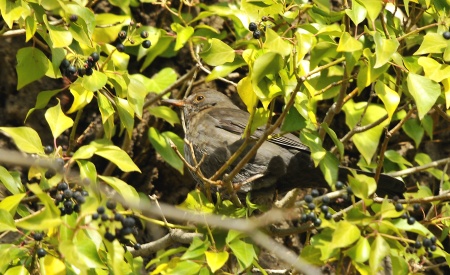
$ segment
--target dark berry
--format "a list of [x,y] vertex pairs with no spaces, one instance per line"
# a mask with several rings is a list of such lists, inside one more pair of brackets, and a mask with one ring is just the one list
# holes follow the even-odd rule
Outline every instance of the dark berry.
[[405,219],[409,218],[407,217],[409,216],[405,213],[403,213],[400,217],[400,218]]
[[311,212],[307,214],[307,219],[311,221],[314,221],[316,218],[316,216],[314,212]]
[[77,213],[79,213],[81,209],[80,210],[80,205],[79,204],[75,204],[73,207],[73,211]]
[[443,37],[447,40],[449,40],[450,38],[450,31],[446,31],[443,33]]
[[44,147],[44,152],[45,154],[49,154],[53,152],[54,148],[52,147],[54,146],[48,145]]
[[69,61],[70,60],[64,59],[63,59],[60,65],[60,67],[66,69],[71,65]]
[[66,215],[66,209],[64,207],[60,207],[59,209],[61,213],[61,217],[62,216]]
[[72,16],[71,14],[69,18],[71,22],[76,22],[78,20],[78,16],[76,14],[72,14]]
[[87,196],[89,195],[88,191],[84,190],[81,191],[82,196],[86,197]]
[[396,195],[391,199],[395,202],[397,202],[399,200],[399,196],[397,195]]
[[332,219],[332,214],[329,212],[328,211],[325,215],[325,219],[328,220]]
[[95,220],[97,220],[99,218],[99,214],[97,213],[93,213],[92,215],[92,219]]
[[140,34],[141,38],[145,39],[146,38],[150,35],[149,34],[148,32],[144,30],[144,32],[143,30]]
[[113,210],[115,209],[117,204],[116,202],[112,200],[108,200],[106,204],[106,206],[108,209]]
[[314,221],[314,226],[319,227],[321,225],[322,221],[320,218],[316,218]]
[[106,240],[110,241],[110,242],[114,241],[115,237],[112,233],[108,232],[106,232],[104,236]]
[[428,250],[427,257],[431,258],[433,255],[434,254],[430,251],[429,252]]
[[60,182],[57,186],[57,190],[62,191],[67,190],[69,187],[67,183],[65,182]]
[[101,215],[101,214],[105,213],[105,208],[103,206],[99,206],[97,209],[97,213]]
[[65,212],[67,215],[71,215],[74,211],[73,207],[69,208],[65,208]]
[[63,195],[61,193],[57,193],[55,196],[55,204],[58,205],[61,201],[62,203],[63,197]]
[[311,191],[311,195],[314,197],[318,197],[320,194],[318,190],[316,189],[312,189]]
[[302,223],[305,223],[308,219],[308,218],[307,214],[304,213],[302,214],[300,219]]
[[83,76],[84,74],[84,69],[80,67],[80,69],[79,67],[77,71],[79,76]]
[[416,219],[415,218],[410,216],[410,217],[407,218],[407,222],[409,225],[413,225],[415,223]]
[[413,203],[413,207],[414,211],[419,211],[421,209],[421,205],[419,203],[415,203],[414,205]]
[[43,240],[43,233],[39,232],[35,232],[33,235],[33,237],[35,241],[39,241]]
[[250,22],[248,29],[252,32],[253,32],[257,30],[257,24],[254,22]]
[[43,248],[38,248],[36,251],[37,256],[40,258],[44,257],[47,253]]
[[50,170],[47,170],[45,174],[45,178],[49,179],[56,175],[56,172],[52,169],[48,169]]
[[[95,66],[95,62],[92,60],[87,59],[84,65],[84,66],[86,69],[91,68],[93,68]],[[91,57],[90,59],[92,59]]]
[[326,205],[321,205],[320,210],[321,208],[321,212],[325,214],[328,213],[329,209],[330,208]]
[[145,48],[150,48],[151,44],[151,41],[149,40],[145,40],[142,42],[142,46]]
[[396,203],[395,205],[395,209],[398,213],[399,212],[403,210],[403,205],[400,203]]
[[93,69],[89,67],[90,68],[86,68],[85,74],[88,76],[91,76],[93,73]]
[[123,216],[123,215],[119,213],[115,213],[114,216],[114,220],[117,221],[122,221],[124,217]]
[[68,189],[66,189],[63,194],[64,198],[68,199],[72,198],[73,194],[72,190]]
[[116,45],[116,47],[117,51],[122,52],[126,49],[125,48],[123,44],[120,43]]
[[67,68],[66,72],[68,73],[65,75],[70,76],[75,75],[75,74],[77,71],[76,67],[72,65],[71,65]]
[[305,195],[304,199],[306,203],[310,203],[314,200],[313,199],[312,195],[308,194],[306,195]]
[[101,216],[101,220],[104,221],[108,221],[109,220],[109,216],[105,213],[104,212]]
[[344,186],[343,182],[339,181],[337,181],[335,185],[337,190],[339,190],[343,188]]
[[316,206],[314,203],[309,203],[308,206],[309,211],[310,210],[314,210]]
[[100,57],[99,53],[95,52],[93,52],[90,56],[94,62],[94,63],[98,61],[99,61]]
[[259,30],[255,30],[253,33],[253,38],[255,39],[259,39],[261,36],[261,32]]
[[141,245],[139,243],[135,243],[137,244],[134,244],[133,248],[135,249],[133,250],[137,250],[141,249]]
[[423,246],[426,248],[430,247],[432,244],[431,240],[427,238],[423,239]]
[[436,245],[432,244],[429,249],[431,250],[429,251],[436,251],[437,248]]
[[435,236],[431,236],[430,239],[430,241],[433,243],[431,244],[436,244],[437,238]]
[[322,200],[323,204],[329,204],[330,200],[331,199],[327,196],[323,196],[325,197],[322,197]]
[[123,30],[119,32],[118,37],[122,40],[124,40],[126,38],[127,34],[127,32]]
[[69,209],[69,208],[73,208],[73,204],[72,200],[66,200],[64,203],[64,208]]
[[353,193],[352,189],[349,185],[346,190],[348,191],[346,192],[350,195],[353,194]]
[[418,249],[422,247],[422,243],[418,240],[417,239],[414,245],[415,248]]
[[64,159],[60,158],[56,158],[54,161],[55,165],[57,168],[62,170],[64,167],[65,163]]
[[122,220],[122,223],[123,227],[133,227],[135,225],[135,221],[134,218],[130,217],[126,217],[126,218]]
[[133,230],[131,227],[122,227],[124,228],[120,229],[120,233],[118,233],[122,236],[125,236],[131,234]]

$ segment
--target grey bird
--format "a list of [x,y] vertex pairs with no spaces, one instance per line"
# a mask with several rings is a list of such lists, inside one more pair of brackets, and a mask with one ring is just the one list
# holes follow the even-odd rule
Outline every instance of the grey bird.
[[[185,122],[185,137],[190,144],[185,145],[185,158],[189,164],[194,165],[194,157],[191,152],[191,144],[197,162],[201,161],[200,167],[201,171],[206,178],[213,176],[216,172],[244,142],[243,136],[250,114],[236,106],[227,96],[213,89],[199,90],[182,100],[169,99],[163,101],[182,108]],[[299,138],[292,134],[286,134],[281,136],[266,140],[247,164],[246,163],[232,181],[239,186],[237,193],[248,193],[275,192],[275,190],[282,192],[295,188],[329,188],[320,169],[314,166],[308,147],[300,142]],[[405,190],[405,185],[402,181],[381,173],[377,188],[377,195],[381,196],[388,195],[402,195]],[[339,166],[339,180],[346,182],[351,171],[349,168]],[[255,144],[251,142],[237,160],[232,163],[225,173],[229,173],[249,150]],[[261,127],[251,134],[255,140],[263,135],[265,127]],[[353,169],[358,172],[372,177],[373,173]],[[191,172],[197,183],[203,182],[196,174]]]

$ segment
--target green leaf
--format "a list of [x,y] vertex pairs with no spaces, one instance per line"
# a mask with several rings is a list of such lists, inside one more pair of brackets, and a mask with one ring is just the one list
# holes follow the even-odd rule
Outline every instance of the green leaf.
[[412,165],[409,161],[404,158],[401,154],[396,151],[392,150],[388,150],[384,152],[386,158],[395,163],[400,164],[406,165],[411,167]]
[[88,159],[92,157],[97,150],[97,147],[93,145],[89,144],[90,145],[85,145],[80,147],[73,155],[71,159],[71,161],[74,161],[80,159]]
[[283,69],[284,60],[280,54],[273,52],[269,52],[261,55],[254,61],[253,70],[251,78],[253,89],[260,100],[262,101],[264,108],[266,108],[273,98],[277,96],[282,94],[282,90],[278,88],[275,82],[278,77],[279,72]]
[[140,69],[142,71],[146,68],[153,62],[155,58],[159,56],[167,50],[173,41],[175,39],[171,36],[168,36],[163,30],[159,30],[159,38],[155,44],[152,40],[152,46],[147,52],[146,57]]
[[281,131],[286,132],[291,132],[298,131],[306,127],[306,121],[299,113],[296,108],[292,107],[291,107],[287,113],[286,117],[281,127]]
[[43,91],[38,94],[36,102],[35,107],[30,109],[27,114],[25,120],[26,121],[29,115],[36,110],[42,109],[45,108],[53,96],[54,96],[65,89],[57,89],[55,90]]
[[347,32],[343,32],[341,37],[340,38],[338,46],[336,50],[338,52],[353,52],[361,50],[363,47],[362,43],[353,37]]
[[442,35],[434,32],[428,32],[424,37],[422,42],[419,48],[414,54],[415,55],[420,55],[432,53],[443,53],[444,49],[448,46],[447,40],[444,39]]
[[201,212],[206,213],[213,213],[213,212],[215,208],[213,203],[209,202],[205,195],[197,190],[196,190],[189,192],[186,198],[179,206],[185,209]]
[[316,167],[322,159],[326,156],[327,151],[323,148],[322,143],[319,136],[315,133],[305,131],[301,131],[300,134],[300,139],[302,143],[309,147],[311,152],[311,156],[315,164]]
[[45,117],[47,122],[48,123],[54,138],[55,139],[59,136],[66,130],[72,127],[74,122],[73,121],[70,117],[66,116],[62,110],[60,104],[58,100],[58,104],[53,107],[49,108],[45,113]]
[[392,56],[397,50],[400,44],[396,38],[387,39],[382,37],[380,33],[379,32],[375,32],[374,37],[375,44],[376,62],[374,66],[374,68],[378,68],[382,66],[391,60]]
[[149,113],[155,117],[164,119],[167,122],[173,126],[176,124],[180,124],[180,121],[178,115],[172,108],[165,106],[154,106],[148,108]]
[[13,194],[19,194],[25,192],[25,189],[21,182],[22,181],[18,181],[10,174],[11,173],[2,166],[0,166],[0,181],[8,190],[10,192]]
[[346,9],[345,12],[353,22],[356,25],[360,24],[366,17],[367,13],[366,9],[360,4],[356,1],[353,1],[352,4],[352,8],[350,9]]
[[346,254],[352,258],[352,260],[359,263],[363,263],[367,261],[370,257],[370,245],[368,239],[363,237],[360,237],[357,243],[348,250],[347,249]]
[[385,107],[389,118],[392,119],[392,117],[398,106],[400,101],[400,97],[398,93],[390,88],[386,85],[380,81],[377,81],[375,85],[375,91],[384,104]]
[[420,121],[425,116],[428,111],[432,108],[440,94],[441,90],[439,84],[432,80],[426,77],[412,73],[409,73],[407,79],[407,85],[409,93],[411,94],[417,106]]
[[108,77],[102,72],[97,71],[99,70],[93,70],[93,74],[90,76],[85,75],[82,79],[82,84],[85,89],[89,91],[95,91],[99,90],[105,86],[108,80]]
[[44,76],[48,69],[49,61],[43,52],[37,48],[31,47],[25,47],[19,49],[16,56],[17,60],[17,64],[16,68],[18,76],[17,89],[21,89],[26,85],[34,81],[39,79]]
[[212,272],[216,272],[218,270],[223,266],[224,266],[227,261],[229,257],[229,256],[228,252],[224,251],[220,252],[205,251],[206,261]]
[[255,108],[258,101],[258,99],[256,95],[253,91],[251,78],[247,76],[243,78],[238,82],[237,89],[238,93],[241,99],[246,106],[249,113],[253,113]]
[[180,260],[184,260],[201,258],[207,250],[209,245],[209,241],[204,241],[196,237],[195,237],[191,243],[188,249],[183,255]]
[[427,57],[421,57],[418,59],[418,63],[423,67],[425,73],[425,77],[427,77],[436,82],[440,82],[446,79],[450,78],[450,66],[437,62],[435,59]]
[[149,139],[152,145],[155,149],[167,163],[177,170],[181,173],[183,173],[183,167],[184,165],[182,161],[174,151],[171,147],[170,140],[163,135],[154,127],[150,127],[148,134]]
[[0,202],[0,209],[1,209],[8,211],[13,217],[16,213],[16,210],[21,201],[26,195],[26,193],[20,193],[22,194],[17,194],[6,197]]
[[250,244],[238,239],[234,240],[228,244],[230,248],[240,264],[242,269],[246,269],[246,268],[250,267],[253,261],[256,257],[256,253],[252,244]]
[[132,107],[126,99],[118,98],[120,97],[115,97],[115,101],[120,120],[121,124],[121,130],[125,129],[127,130],[127,134],[131,137],[133,131],[134,123],[134,111]]
[[293,47],[291,43],[284,39],[280,36],[273,30],[269,28],[268,28],[265,33],[266,39],[264,43],[263,48],[268,50],[279,54],[283,56],[287,56],[290,55]]
[[356,242],[360,237],[361,233],[358,227],[344,220],[337,223],[336,227],[332,236],[332,240],[330,244],[332,248],[344,248],[349,246]]
[[173,275],[197,275],[200,270],[202,266],[202,265],[193,261],[180,261],[182,262],[178,262],[173,270],[171,270],[170,274]]
[[130,81],[128,87],[128,92],[127,97],[131,106],[133,109],[137,117],[142,118],[142,114],[143,110],[144,100],[148,92],[146,88],[142,82],[136,79],[130,77]]
[[24,265],[18,265],[20,266],[15,266],[8,269],[4,274],[5,275],[27,275],[31,274],[29,272]]
[[71,85],[70,86],[70,91],[74,98],[71,107],[67,112],[69,114],[81,109],[89,103],[90,103],[93,98],[94,94],[91,90],[87,90],[79,83],[81,82],[77,80],[76,82]]
[[414,140],[416,147],[417,148],[418,148],[424,135],[424,130],[422,126],[420,125],[420,121],[416,118],[411,118],[413,119],[408,119],[402,126],[402,128],[409,137]]
[[32,16],[28,16],[25,20],[25,24],[26,36],[25,41],[27,42],[35,35],[37,28],[37,23]]
[[172,23],[171,25],[171,29],[176,33],[177,33],[175,46],[174,50],[177,51],[183,47],[186,42],[187,42],[194,32],[194,28],[190,26],[183,27],[183,26],[177,23]]
[[336,183],[338,179],[339,161],[334,154],[331,153],[327,151],[325,153],[325,157],[321,160],[319,166],[327,183],[331,186]]
[[214,67],[214,68],[211,72],[205,79],[206,82],[208,82],[216,79],[220,77],[225,77],[237,69],[244,66],[246,64],[244,61],[241,56],[236,56],[236,58],[231,62],[227,63]]
[[175,70],[171,68],[164,68],[150,78],[145,77],[141,74],[134,74],[129,77],[133,78],[141,82],[145,85],[145,90],[149,92],[159,93],[162,92],[175,82],[177,78],[177,74]]
[[0,131],[4,132],[7,135],[12,138],[17,147],[23,152],[32,154],[35,153],[40,154],[44,154],[43,147],[39,136],[36,131],[31,128],[23,126],[24,127],[0,127]]
[[390,249],[389,245],[384,238],[379,235],[377,235],[375,239],[371,245],[371,251],[369,260],[369,264],[371,268],[372,272],[372,274],[376,274],[380,267],[384,258],[389,255],[390,251]]
[[0,232],[9,231],[18,231],[15,225],[15,224],[14,220],[12,216],[8,211],[4,209],[0,209]]
[[102,117],[102,123],[105,124],[105,123],[108,119],[110,117],[115,113],[112,103],[109,101],[107,97],[102,94],[103,93],[98,92],[97,94],[98,102],[99,109]]
[[235,58],[235,53],[233,49],[225,43],[218,39],[214,38],[209,40],[210,45],[207,49],[200,53],[200,55],[207,64],[212,66],[216,66],[224,64],[228,62],[232,62]]
[[337,135],[334,130],[329,127],[327,123],[322,123],[321,126],[326,132],[328,135],[333,141],[333,142],[336,146],[341,157],[343,157],[344,153],[344,146],[343,144],[337,136]]
[[349,176],[349,185],[351,186],[352,190],[355,195],[356,196],[362,199],[367,199],[376,191],[377,185],[374,179],[374,178],[361,174],[354,174],[354,176]]
[[121,149],[120,147],[113,145],[100,145],[95,152],[95,154],[107,159],[116,165],[120,169],[125,172],[130,172],[135,171],[140,172],[140,170],[126,152]]
[[378,0],[359,0],[358,3],[365,7],[367,11],[369,19],[370,19],[373,21],[375,21],[380,13],[383,6],[383,2]]
[[416,233],[422,236],[429,236],[433,235],[428,229],[419,222],[416,222],[412,225],[408,224],[407,219],[403,219],[399,218],[392,221],[393,225],[400,230]]
[[43,20],[47,28],[52,43],[52,47],[58,48],[67,47],[72,43],[73,38],[71,32],[64,27],[60,25],[53,25],[48,22],[47,15],[43,15]]
[[98,175],[98,177],[109,185],[119,194],[123,197],[125,201],[133,202],[134,204],[138,204],[140,200],[138,192],[136,191],[134,187],[119,179],[115,177],[104,176]]
[[[359,102],[355,104],[353,100],[349,100],[343,107],[346,117],[346,123],[349,128],[352,129],[361,121],[360,126],[372,124],[382,117],[386,114],[386,110],[380,106],[375,104],[370,104],[367,109],[362,120],[361,117],[366,106],[367,102]],[[366,162],[370,164],[373,156],[377,149],[380,139],[385,127],[388,125],[388,121],[386,119],[378,125],[366,131],[354,135],[353,140],[357,148],[366,161]]]

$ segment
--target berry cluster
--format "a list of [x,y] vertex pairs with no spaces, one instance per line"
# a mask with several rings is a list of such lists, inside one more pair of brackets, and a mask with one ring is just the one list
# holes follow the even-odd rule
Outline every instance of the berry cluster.
[[[41,232],[34,232],[32,235],[32,236],[36,242],[39,242],[43,240],[44,234]],[[36,250],[36,254],[38,258],[40,258],[44,257],[47,253],[47,252],[44,248],[40,247],[39,246]]]
[[422,248],[422,245],[424,247],[426,254],[426,256],[431,257],[433,256],[433,252],[437,250],[437,245],[436,247],[437,238],[434,236],[429,237],[431,238],[423,238],[422,241],[418,240],[416,240],[415,243],[411,243],[411,248],[415,249],[411,252],[415,252],[415,250]]
[[[104,206],[99,206],[96,213],[92,214],[92,220],[100,220],[107,226],[104,236],[105,239],[110,242],[114,241],[116,239],[125,246],[133,246],[135,250],[140,249],[140,244],[133,242],[126,237],[134,233],[136,221],[132,216],[125,216],[120,213],[116,211],[116,202],[112,200],[108,200],[106,204],[106,210]],[[111,223],[115,223],[114,232],[115,233],[111,233],[109,226]],[[106,213],[110,212],[111,214]]]
[[253,38],[258,39],[261,37],[261,32],[258,28],[258,25],[254,22],[250,22],[248,29],[252,32],[253,32]]
[[[61,216],[70,215],[74,212],[78,213],[80,211],[80,207],[85,201],[85,197],[89,195],[86,190],[78,190],[74,191],[70,189],[68,183],[64,182],[60,182],[56,188],[56,192],[53,196],[55,200],[55,205],[60,206],[59,208],[61,212]],[[59,205],[62,204],[62,206]]]
[[[116,50],[122,53],[125,49],[124,43],[127,41],[131,44],[133,45],[136,43],[133,37],[134,32],[141,27],[141,24],[135,24],[132,20],[128,29],[128,34],[126,30],[121,30],[118,35],[118,37],[121,42],[116,45]],[[147,49],[151,47],[151,41],[147,39],[149,35],[150,34],[146,31],[144,30],[140,32],[140,38],[144,40],[141,43],[142,47]]]
[[99,53],[95,52],[94,51],[91,55],[84,60],[84,62],[79,60],[75,58],[71,61],[70,62],[67,58],[63,60],[60,65],[60,69],[63,75],[67,77],[72,77],[76,75],[81,76],[85,75],[89,76],[93,74],[93,70],[95,67],[97,62],[99,61],[100,57]]

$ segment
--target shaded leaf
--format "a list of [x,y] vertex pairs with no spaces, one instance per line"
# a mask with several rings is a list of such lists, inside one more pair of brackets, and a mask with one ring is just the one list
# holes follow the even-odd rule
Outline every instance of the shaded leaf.
[[21,89],[26,85],[34,81],[39,79],[44,76],[48,69],[49,61],[43,52],[37,48],[31,47],[24,47],[19,49],[16,56],[17,60],[17,64],[16,68],[18,77],[17,85],[17,89]]

